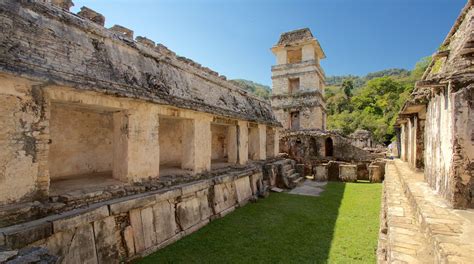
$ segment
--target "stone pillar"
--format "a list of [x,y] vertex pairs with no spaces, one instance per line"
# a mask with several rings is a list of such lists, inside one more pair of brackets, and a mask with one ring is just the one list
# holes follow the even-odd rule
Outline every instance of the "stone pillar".
[[341,164],[339,167],[339,177],[341,181],[346,182],[356,182],[357,180],[357,167],[356,165],[348,164]]
[[258,134],[259,140],[258,144],[259,148],[257,156],[259,160],[265,160],[266,158],[266,125],[260,124],[258,124]]
[[227,133],[227,148],[228,162],[231,163],[237,163],[238,161],[238,145],[237,130],[237,126],[231,125],[233,126],[228,126]]
[[205,171],[209,171],[211,168],[211,143],[212,139],[211,128],[211,118],[202,118],[184,121],[183,130],[183,154],[182,169],[191,169],[195,173],[199,173]]
[[278,128],[274,128],[274,136],[273,134],[274,140],[274,146],[273,155],[274,157],[278,156],[279,152],[279,130]]
[[159,177],[159,166],[160,162],[159,155],[159,118],[156,109],[149,107],[145,107],[128,113],[120,112],[114,114],[114,167],[113,169],[114,177],[124,181],[135,182],[152,177]]
[[248,124],[248,122],[244,121],[243,121],[238,121],[237,131],[238,143],[238,163],[242,165],[246,164],[248,160],[249,146]]

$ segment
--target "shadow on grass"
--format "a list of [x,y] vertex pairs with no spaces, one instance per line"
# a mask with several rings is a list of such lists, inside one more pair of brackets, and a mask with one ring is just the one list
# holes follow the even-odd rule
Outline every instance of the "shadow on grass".
[[324,263],[328,261],[335,228],[336,220],[338,219],[339,209],[346,185],[342,183],[329,183],[320,197],[314,197],[294,195],[283,193],[273,193],[267,198],[239,209],[227,216],[213,222],[191,235],[137,262],[141,263],[247,263],[252,262],[263,263],[309,263]]

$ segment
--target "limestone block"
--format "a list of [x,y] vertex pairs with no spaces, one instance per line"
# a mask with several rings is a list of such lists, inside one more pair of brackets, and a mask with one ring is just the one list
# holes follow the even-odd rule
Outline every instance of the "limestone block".
[[342,164],[339,167],[339,177],[341,181],[346,182],[356,182],[357,180],[357,167],[356,165]]
[[328,179],[328,165],[326,164],[318,164],[313,167],[314,179],[316,181],[327,181]]
[[105,17],[101,14],[91,9],[86,7],[82,7],[78,15],[91,21],[99,25],[104,26],[105,22]]
[[273,164],[268,164],[263,166],[263,179],[268,181],[271,187],[272,186],[276,186],[276,166]]
[[130,197],[126,197],[122,199],[124,200],[113,204],[110,204],[110,213],[113,215],[117,215],[123,213],[125,213],[133,209],[140,208],[154,204],[156,202],[156,198],[155,195],[151,195],[146,193],[145,194],[141,194]]
[[155,46],[155,42],[145,37],[139,36],[137,36],[136,39],[137,42],[141,43],[146,46],[153,48]]
[[258,193],[258,187],[260,180],[261,182],[263,178],[263,174],[261,173],[256,173],[258,174],[254,174],[250,175],[250,185],[252,192],[253,195],[257,195]]
[[52,234],[52,227],[51,223],[47,222],[37,223],[39,222],[29,222],[24,224],[18,225],[18,228],[5,228],[4,230],[0,230],[4,234],[5,238],[5,243],[9,248],[16,249],[21,248],[36,241],[41,240],[48,237]]
[[114,25],[114,26],[110,28],[110,30],[119,34],[124,37],[131,39],[133,39],[134,31],[120,25]]
[[182,195],[182,189],[180,188],[175,188],[177,189],[168,190],[159,193],[155,195],[156,201],[159,202],[168,200],[172,200]]
[[175,213],[175,209],[174,205],[168,201],[163,201],[153,206],[154,223],[156,236],[156,240],[157,244],[159,244],[172,237],[177,233],[178,229],[176,224]]
[[235,185],[237,200],[237,202],[241,205],[245,204],[252,195],[252,190],[250,186],[250,181],[249,177],[243,177],[236,180],[235,181]]
[[376,165],[370,165],[369,168],[369,178],[370,182],[378,183],[382,182],[382,169],[380,166]]
[[200,209],[200,202],[198,198],[194,197],[185,200],[177,204],[176,208],[177,212],[177,221],[179,224],[182,230],[185,230],[196,224],[200,222],[201,218]]
[[196,197],[198,198],[200,204],[200,208],[201,220],[204,220],[209,218],[212,214],[212,210],[209,204],[209,198],[208,200],[209,190],[207,189],[203,190],[202,190],[196,193]]
[[145,250],[145,244],[143,231],[142,220],[140,209],[134,209],[130,211],[130,220],[131,226],[133,230],[133,237],[135,248],[135,253],[139,253]]
[[210,181],[206,180],[203,181],[191,183],[182,187],[182,195],[184,195],[197,192],[198,191],[209,188],[210,186]]
[[[73,229],[78,226],[81,225],[99,220],[109,216],[109,211],[107,206],[103,206],[85,213],[80,209],[70,212],[75,215],[65,218],[59,219],[53,222],[53,228],[54,232],[59,232]],[[77,214],[74,212],[77,211]]]
[[73,6],[74,6],[74,2],[73,4],[72,0],[51,0],[51,2],[52,4],[62,8],[68,10]]
[[119,259],[119,254],[117,244],[117,233],[118,231],[116,227],[115,216],[110,216],[98,221],[93,222],[96,248],[97,252],[98,263],[118,263]]
[[236,194],[235,186],[233,183],[229,182],[230,183],[226,183],[218,184],[214,185],[214,197],[212,197],[214,214],[217,214],[235,205],[237,201]]
[[123,237],[125,242],[125,244],[128,256],[129,257],[135,255],[135,250],[134,237],[133,230],[132,226],[128,226],[124,229],[123,233]]
[[37,241],[34,243],[27,246],[29,246],[46,248],[51,255],[59,256],[61,261],[68,252],[73,238],[75,230],[67,230],[67,231],[55,233],[45,239]]
[[141,210],[143,237],[145,246],[145,250],[151,247],[155,244],[156,244],[156,237],[154,223],[154,216],[152,207],[147,207]]
[[77,228],[72,239],[70,246],[66,254],[62,263],[76,263],[93,264],[98,263],[95,245],[94,242],[94,234],[93,229],[91,224],[88,224],[77,227]]

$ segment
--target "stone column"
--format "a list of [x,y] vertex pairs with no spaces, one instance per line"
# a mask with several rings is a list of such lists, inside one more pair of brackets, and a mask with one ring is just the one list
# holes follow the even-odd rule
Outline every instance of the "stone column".
[[211,118],[201,117],[196,119],[184,121],[183,130],[183,154],[182,169],[191,169],[195,173],[199,173],[205,171],[209,171],[211,167],[211,145],[212,141],[211,126]]
[[274,132],[273,136],[274,138],[273,155],[274,157],[278,156],[279,152],[279,128],[274,128]]
[[228,126],[227,133],[227,148],[228,162],[231,163],[237,163],[238,159],[238,145],[237,130],[237,126],[231,125],[233,126]]
[[123,180],[135,182],[151,177],[159,177],[159,119],[157,109],[151,106],[147,106],[127,113],[120,112],[114,114],[114,177]]
[[238,121],[237,131],[239,132],[237,133],[238,139],[238,163],[242,165],[246,164],[248,160],[249,146],[249,145],[248,122],[244,121]]
[[259,143],[258,141],[259,148],[257,156],[258,156],[258,159],[263,160],[267,159],[266,158],[266,125],[260,124],[258,126],[258,131]]

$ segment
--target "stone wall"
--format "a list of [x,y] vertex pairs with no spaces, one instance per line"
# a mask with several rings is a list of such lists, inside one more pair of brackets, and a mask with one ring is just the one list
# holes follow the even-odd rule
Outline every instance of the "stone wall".
[[262,171],[249,171],[238,174],[229,174],[214,178],[172,188],[118,199],[61,214],[49,216],[45,218],[10,227],[0,229],[0,246],[16,249],[32,246],[38,246],[48,249],[49,253],[59,257],[59,263],[116,263],[120,261],[126,261],[149,254],[199,229],[215,219],[223,216],[233,211],[237,207],[245,205],[252,197],[256,197],[260,190],[257,184],[262,178]]
[[92,21],[40,1],[19,1],[9,0],[0,2],[1,17],[0,26],[3,33],[0,37],[0,71],[26,76],[53,84],[68,85],[82,90],[97,91],[124,97],[138,98],[148,101],[230,117],[278,125],[268,104],[250,95],[214,72],[188,59],[177,56],[162,45],[152,46],[153,42],[145,42],[142,38],[135,41],[127,35],[118,34],[116,30],[110,30]]
[[113,117],[111,113],[89,110],[82,110],[77,108],[52,104],[51,109],[50,129],[51,143],[49,149],[49,172],[51,179],[96,172],[108,172],[112,173],[113,153]]

